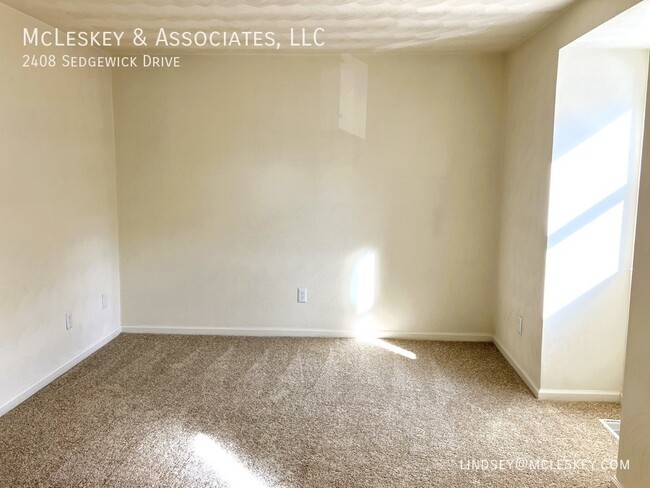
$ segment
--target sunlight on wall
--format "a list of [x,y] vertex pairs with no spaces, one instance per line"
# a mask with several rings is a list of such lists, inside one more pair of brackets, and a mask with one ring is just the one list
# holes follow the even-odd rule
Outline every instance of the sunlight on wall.
[[356,313],[360,315],[370,311],[375,306],[376,292],[376,253],[373,251],[366,251],[356,263],[354,267],[351,286],[351,293],[352,301],[356,308]]
[[360,138],[365,139],[366,134],[367,100],[368,65],[351,55],[347,54],[341,55],[340,72],[339,119],[339,128],[347,132]]
[[248,470],[238,458],[209,437],[199,432],[194,438],[193,443],[193,449],[196,455],[204,461],[216,474],[220,479],[231,487],[264,488],[270,487]]
[[548,226],[548,233],[551,235],[627,184],[630,153],[630,142],[632,126],[632,112],[628,111],[565,154],[555,159],[552,166]]
[[544,300],[544,318],[550,317],[620,271],[626,189],[629,179],[632,130],[632,111],[627,111],[566,153],[554,159],[552,166],[548,223],[548,245],[546,261]]
[[549,249],[547,255],[544,314],[545,318],[552,315],[616,273],[619,269],[624,203],[621,202],[572,234],[555,246]]
[[373,314],[367,313],[358,319],[355,324],[355,337],[363,340],[375,338],[377,337],[377,322]]
[[375,315],[371,312],[376,302],[377,259],[375,251],[364,251],[356,262],[353,270],[350,290],[352,302],[355,306],[358,318],[355,324],[355,337],[359,340],[411,359],[416,359],[416,354],[377,337],[382,328],[378,323]]

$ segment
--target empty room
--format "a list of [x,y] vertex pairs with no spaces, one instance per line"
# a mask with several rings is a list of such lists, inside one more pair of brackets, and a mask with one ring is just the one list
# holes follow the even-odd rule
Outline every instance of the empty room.
[[0,0],[0,487],[155,487],[300,488],[340,487],[649,488],[650,482],[650,127],[650,0],[274,0]]

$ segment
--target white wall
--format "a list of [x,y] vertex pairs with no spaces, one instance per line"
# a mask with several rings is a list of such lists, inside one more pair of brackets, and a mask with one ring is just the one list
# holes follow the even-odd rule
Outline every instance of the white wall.
[[[0,397],[0,413],[14,405],[23,392],[106,336],[118,326],[120,315],[114,153],[110,71],[22,68],[22,28],[44,25],[0,3],[0,185]],[[72,331],[65,330],[65,313],[72,310],[75,322]],[[102,311],[100,295],[108,293],[109,308]],[[29,50],[37,55],[48,51]]]
[[[650,294],[650,124],[646,122],[643,146],[643,154],[636,235],[629,318],[629,323],[622,407],[621,433],[619,447],[619,460],[629,460],[630,469],[618,471],[617,478],[624,488],[644,488],[650,485],[650,415],[650,374],[648,374],[648,359],[650,352]],[[650,121],[650,86],[646,102],[646,121]]]
[[[546,231],[550,169],[552,154],[554,107],[559,49],[591,29],[636,3],[636,0],[586,0],[576,3],[551,24],[506,56],[506,97],[505,142],[503,164],[503,178],[497,310],[495,325],[495,335],[498,342],[516,364],[533,389],[539,389],[541,375],[543,300],[546,243]],[[520,314],[524,317],[523,335],[517,334],[517,318]]]
[[555,110],[554,152],[551,173],[547,252],[545,278],[541,388],[547,390],[592,390],[617,400],[622,390],[635,227],[648,69],[648,51],[640,49],[599,49],[566,47],[560,53]]
[[[357,73],[354,81],[340,81],[341,56],[183,56],[181,70],[118,70],[114,73],[123,317],[125,326],[165,326],[190,328],[282,329],[290,331],[354,331],[362,321],[369,328],[400,332],[490,334],[493,325],[499,192],[498,175],[502,119],[502,59],[500,55],[371,55],[355,61],[344,57],[343,64]],[[351,105],[352,116],[343,115],[344,125],[358,119],[366,102],[365,126],[348,132],[338,128],[339,109]],[[363,315],[355,308],[355,284],[367,303],[374,283],[373,307]],[[308,287],[309,304],[296,304],[296,287]],[[374,278],[371,260],[361,261],[369,253],[375,253]],[[367,101],[362,92],[367,68]]]

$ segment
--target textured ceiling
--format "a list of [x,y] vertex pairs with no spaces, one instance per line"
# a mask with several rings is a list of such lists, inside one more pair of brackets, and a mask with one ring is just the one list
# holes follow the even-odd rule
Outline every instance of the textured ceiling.
[[273,31],[285,50],[288,46],[288,35],[290,28],[325,28],[322,38],[326,43],[325,49],[336,51],[445,50],[505,50],[511,48],[543,26],[559,10],[570,4],[572,0],[389,0],[380,1],[360,0],[256,0],[0,0],[55,27],[68,31],[114,30],[132,32],[135,27],[142,27],[151,37],[161,28],[185,31]]

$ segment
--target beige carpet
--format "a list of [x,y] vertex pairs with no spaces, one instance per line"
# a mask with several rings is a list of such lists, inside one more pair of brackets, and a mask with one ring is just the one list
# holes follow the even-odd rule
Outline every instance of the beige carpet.
[[[492,344],[389,341],[417,356],[414,360],[378,345],[341,339],[251,338],[122,335],[67,374],[0,419],[0,487],[28,486],[213,487],[269,488],[278,487],[541,487],[606,487],[613,471],[601,469],[601,463],[617,456],[617,442],[597,419],[619,417],[619,406],[608,404],[537,402]],[[500,469],[479,469],[487,462],[503,461]],[[533,466],[508,466],[517,459]],[[467,469],[473,460],[477,469]]]

